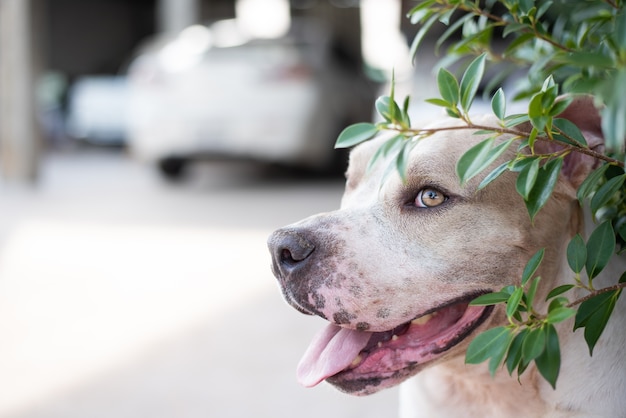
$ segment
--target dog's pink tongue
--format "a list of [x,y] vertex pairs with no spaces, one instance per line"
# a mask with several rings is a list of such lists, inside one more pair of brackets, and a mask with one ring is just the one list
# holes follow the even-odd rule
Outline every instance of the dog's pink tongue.
[[298,366],[297,371],[297,376],[299,383],[306,387],[311,387],[316,385],[325,379],[341,371],[350,365],[358,355],[360,351],[365,348],[372,334],[368,332],[349,330],[330,323],[327,327],[317,334],[305,353]]

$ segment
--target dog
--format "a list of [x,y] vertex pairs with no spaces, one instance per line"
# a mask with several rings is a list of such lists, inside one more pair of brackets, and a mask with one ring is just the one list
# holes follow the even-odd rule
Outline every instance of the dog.
[[[356,146],[350,154],[345,191],[338,211],[315,215],[274,232],[268,240],[273,270],[286,301],[300,312],[325,318],[330,324],[315,337],[297,368],[298,381],[309,388],[325,380],[340,390],[353,395],[366,395],[400,384],[400,414],[402,418],[429,417],[626,417],[626,301],[621,297],[591,357],[580,330],[572,333],[573,319],[557,324],[561,347],[561,370],[555,390],[542,378],[532,364],[518,379],[501,370],[492,378],[485,364],[465,365],[465,351],[471,339],[484,330],[508,323],[503,306],[469,306],[470,300],[519,281],[526,262],[542,247],[546,253],[537,273],[542,278],[535,300],[540,313],[548,291],[561,284],[572,283],[573,276],[566,259],[566,246],[577,233],[587,236],[594,224],[576,199],[576,189],[598,163],[594,158],[574,152],[567,156],[552,196],[531,223],[526,207],[515,189],[516,174],[509,171],[479,191],[480,175],[462,185],[454,170],[458,158],[486,136],[449,128],[463,123],[456,119],[437,121],[431,128],[445,128],[419,141],[410,153],[405,182],[393,175],[384,178],[389,162],[382,161],[368,169],[368,162],[386,138],[379,137]],[[592,148],[602,149],[600,117],[590,97],[577,97],[561,115],[578,125]],[[626,268],[625,259],[614,257],[609,266],[593,281],[596,288],[612,285]],[[481,125],[498,126],[494,117],[486,116],[472,121]],[[572,301],[587,294],[573,290],[568,295]],[[517,151],[511,147],[507,159]]]

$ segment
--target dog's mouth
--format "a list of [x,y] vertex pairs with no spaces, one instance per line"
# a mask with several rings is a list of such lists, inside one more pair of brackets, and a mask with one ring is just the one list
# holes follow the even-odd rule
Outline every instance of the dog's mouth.
[[312,387],[325,380],[346,392],[356,394],[370,394],[387,387],[393,386],[413,375],[424,365],[444,356],[449,350],[467,338],[491,314],[492,306],[470,306],[469,302],[479,295],[474,294],[447,303],[393,329],[383,332],[356,331],[330,324],[317,335],[307,350],[298,367],[298,382],[307,387]]

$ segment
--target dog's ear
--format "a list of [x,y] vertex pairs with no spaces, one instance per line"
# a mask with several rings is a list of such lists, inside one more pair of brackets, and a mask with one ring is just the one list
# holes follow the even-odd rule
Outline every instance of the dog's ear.
[[[576,125],[581,131],[587,142],[589,148],[597,152],[604,152],[604,138],[602,132],[600,112],[594,103],[593,96],[584,95],[575,97],[567,108],[560,114],[556,117],[567,119]],[[591,171],[600,166],[600,161],[594,157],[577,152],[571,152],[564,160],[562,170],[562,176],[570,182],[576,190]],[[535,151],[539,153],[548,153],[558,151],[559,145],[554,142],[546,142],[538,141],[535,145]]]

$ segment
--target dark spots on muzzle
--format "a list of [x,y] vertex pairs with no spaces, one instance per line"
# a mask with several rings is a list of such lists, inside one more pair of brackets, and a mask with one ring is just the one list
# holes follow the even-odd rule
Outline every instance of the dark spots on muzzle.
[[370,328],[370,324],[367,322],[360,322],[356,324],[356,329],[359,331],[366,331]]
[[391,313],[389,308],[382,308],[378,310],[376,316],[378,317],[376,318],[384,319],[389,317],[390,313]]
[[357,298],[359,298],[363,296],[364,292],[362,286],[358,285],[350,285],[348,288],[348,292],[349,290],[350,294]]
[[[273,269],[287,301],[298,310],[327,317],[322,311],[330,309],[326,289],[333,289],[332,293],[340,293],[344,288],[355,297],[360,297],[363,291],[359,285],[350,284],[352,277],[341,272],[340,266],[345,267],[346,249],[347,245],[343,234],[347,228],[334,214],[317,216],[296,225],[277,230],[269,237],[268,244],[272,257]],[[347,324],[355,319],[354,315],[341,311],[341,306],[337,305],[339,311],[334,316],[337,324]]]
[[317,293],[312,293],[311,295],[315,308],[318,310],[324,309],[326,300],[325,300],[324,296],[321,295]]
[[357,316],[348,312],[344,310],[343,310],[333,314],[333,320],[336,324],[340,325],[343,324],[350,324],[352,320],[356,319],[358,317]]

